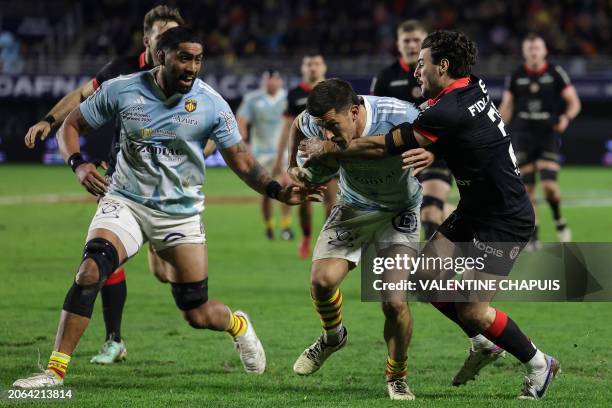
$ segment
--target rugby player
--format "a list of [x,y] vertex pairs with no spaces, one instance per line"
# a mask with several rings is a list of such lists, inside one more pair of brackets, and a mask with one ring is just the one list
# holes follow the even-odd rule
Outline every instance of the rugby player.
[[[289,90],[287,97],[287,108],[284,115],[285,117],[277,151],[277,157],[273,174],[277,175],[285,173],[286,165],[286,156],[289,145],[289,133],[295,118],[306,108],[307,98],[310,92],[315,85],[324,80],[327,69],[323,56],[318,53],[312,53],[304,56],[302,60],[301,69],[302,80],[297,87]],[[298,247],[298,255],[302,258],[308,258],[311,253],[310,245],[311,239],[312,209],[310,203],[305,203],[299,207],[299,213],[300,225],[302,232],[302,239]],[[335,178],[327,184],[327,188],[324,192],[324,200],[326,215],[328,217],[334,204],[338,189],[338,184]]]
[[[423,94],[428,99],[427,106],[412,123],[401,124],[385,135],[352,139],[348,147],[330,141],[310,140],[302,142],[301,151],[312,160],[382,159],[386,161],[400,154],[404,157],[403,168],[410,168],[410,149],[432,145],[438,154],[446,160],[457,182],[460,195],[458,207],[445,221],[422,250],[427,257],[455,257],[455,249],[467,249],[470,256],[483,258],[486,276],[503,277],[508,275],[520,251],[530,239],[534,226],[534,215],[532,206],[522,181],[508,132],[486,89],[484,82],[470,73],[476,61],[476,45],[462,33],[438,30],[428,35],[422,43],[415,75],[419,80]],[[472,379],[492,358],[486,358],[499,353],[492,344],[509,352],[525,365],[527,372],[519,399],[542,399],[559,369],[559,362],[537,348],[506,313],[490,306],[490,297],[477,301],[434,303],[436,307],[465,331],[484,335],[489,342],[472,342],[468,357],[462,368],[453,380],[453,385],[461,385]],[[428,271],[419,271],[419,275],[429,279]],[[492,249],[496,256],[484,256]]]
[[[143,42],[145,49],[141,54],[134,56],[120,57],[108,63],[97,73],[93,79],[64,96],[51,110],[42,121],[30,127],[25,137],[26,146],[33,149],[38,138],[43,142],[54,127],[62,123],[70,112],[99,88],[102,83],[118,76],[151,69],[158,64],[154,52],[157,42],[158,36],[168,29],[185,24],[179,10],[163,5],[159,5],[146,13],[143,23]],[[121,325],[123,310],[127,297],[127,289],[124,266],[120,266],[106,281],[101,290],[102,307],[106,331],[105,340],[98,354],[92,357],[90,362],[100,364],[108,364],[126,359],[127,350],[121,335]],[[148,261],[150,271],[162,282],[168,282],[168,277],[170,265],[157,256],[150,244],[148,250]],[[109,157],[102,165],[106,170],[106,176],[111,177],[115,169],[116,157],[119,150],[119,129],[114,129]],[[205,149],[206,156],[214,151],[215,145],[210,140]]]
[[[381,161],[362,160],[338,163],[340,174],[338,203],[332,210],[317,240],[313,255],[310,293],[323,329],[322,335],[298,357],[293,368],[298,375],[310,375],[317,371],[331,354],[345,346],[348,336],[342,321],[343,296],[339,286],[349,272],[360,261],[362,246],[375,241],[378,255],[398,251],[410,256],[415,256],[419,244],[420,226],[418,211],[421,203],[421,185],[410,170],[400,170],[400,156]],[[329,139],[341,144],[356,138],[366,138],[386,132],[398,124],[416,117],[419,111],[414,105],[394,98],[370,96],[358,96],[348,82],[338,79],[328,79],[314,86],[308,97],[307,110],[297,116],[291,128],[292,147],[289,173],[299,181],[305,181],[300,176],[301,170],[297,165],[297,151],[299,143],[306,138]],[[406,382],[407,364],[407,348],[411,337],[412,323],[406,298],[384,299],[381,306],[385,317],[384,334],[388,352],[386,375],[389,397],[395,400],[409,400],[414,398]],[[413,157],[424,165],[430,164],[434,156],[424,149],[417,149]]]
[[522,178],[536,213],[536,225],[528,249],[538,249],[540,245],[539,241],[535,184],[537,171],[546,200],[551,208],[559,242],[571,242],[571,231],[561,213],[561,195],[557,179],[560,168],[560,135],[564,133],[570,122],[579,114],[581,107],[580,99],[567,74],[560,66],[547,63],[547,47],[542,37],[532,34],[523,39],[522,50],[525,61],[508,79],[500,107],[500,113],[505,123],[510,125]]
[[[392,64],[384,69],[373,79],[370,91],[372,95],[393,97],[419,105],[426,100],[422,95],[418,82],[414,75],[414,70],[417,62],[422,41],[427,36],[427,31],[421,23],[415,20],[406,20],[397,27],[397,49],[401,57]],[[420,213],[426,241],[430,238],[445,218],[445,206],[452,184],[452,175],[444,160],[438,159],[428,167],[422,170],[417,177],[422,184],[423,196]]]
[[[65,299],[53,352],[45,371],[14,382],[13,387],[38,388],[62,385],[72,354],[89,323],[97,293],[104,282],[117,267],[136,254],[145,240],[149,240],[161,258],[173,267],[169,280],[176,304],[191,327],[228,332],[233,338],[245,370],[250,373],[262,373],[265,369],[265,353],[247,314],[241,311],[231,312],[227,306],[215,300],[208,299],[207,268],[207,252],[200,214],[204,204],[201,189],[205,177],[202,147],[210,137],[215,140],[230,168],[247,184],[256,191],[289,204],[295,204],[320,198],[320,189],[307,189],[294,186],[283,187],[272,179],[248,151],[241,139],[234,116],[226,102],[208,85],[197,78],[202,63],[203,47],[196,31],[183,27],[174,27],[160,35],[156,51],[160,66],[151,70],[120,77],[107,81],[91,96],[69,115],[56,135],[61,153],[87,191],[102,198],[90,225],[81,263],[74,282]],[[115,170],[109,182],[97,172],[95,165],[84,160],[79,151],[79,136],[115,119],[121,123],[120,149]]]
[[[237,113],[237,118],[239,129],[244,141],[248,143],[252,153],[259,163],[263,165],[269,173],[273,173],[277,154],[278,142],[283,122],[283,114],[286,109],[286,93],[283,87],[283,82],[279,72],[274,70],[266,70],[262,76],[262,85],[260,89],[245,94]],[[271,198],[262,196],[262,213],[265,225],[265,236],[270,240],[274,240],[274,221]],[[292,240],[294,236],[291,226],[291,207],[282,204],[281,209],[282,214],[281,225],[281,238],[285,240]],[[285,179],[283,184],[287,184],[287,176],[279,174],[274,176]]]

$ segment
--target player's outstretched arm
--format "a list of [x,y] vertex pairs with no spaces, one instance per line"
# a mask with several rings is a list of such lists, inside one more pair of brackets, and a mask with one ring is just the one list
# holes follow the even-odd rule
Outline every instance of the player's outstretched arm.
[[24,139],[26,147],[33,149],[35,146],[37,137],[43,142],[47,137],[52,129],[52,128],[60,124],[64,121],[71,111],[75,109],[80,103],[94,92],[93,79],[78,88],[65,95],[48,113],[45,118],[29,128]]
[[79,135],[90,132],[93,129],[83,117],[78,106],[68,116],[56,134],[59,149],[64,159],[72,168],[80,182],[88,192],[96,196],[104,195],[107,190],[108,183],[106,179],[98,173],[96,166],[92,163],[84,160],[80,153]]
[[566,87],[562,92],[561,95],[565,102],[566,108],[564,113],[559,116],[558,123],[554,125],[554,130],[559,133],[562,133],[566,130],[569,123],[572,120],[580,113],[581,107],[581,102],[574,86],[571,85]]
[[243,142],[240,142],[220,151],[229,167],[250,187],[259,193],[289,204],[293,205],[302,203],[306,201],[322,201],[322,188],[316,187],[301,187],[293,185],[284,188],[270,176],[264,168],[256,161]]

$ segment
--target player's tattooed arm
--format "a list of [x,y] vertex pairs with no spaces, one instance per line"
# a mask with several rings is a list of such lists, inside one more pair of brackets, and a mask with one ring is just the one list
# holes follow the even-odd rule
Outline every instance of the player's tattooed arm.
[[223,157],[230,168],[251,188],[261,194],[265,194],[266,187],[273,179],[263,167],[256,160],[249,151],[248,147],[242,141],[227,148],[221,150]]

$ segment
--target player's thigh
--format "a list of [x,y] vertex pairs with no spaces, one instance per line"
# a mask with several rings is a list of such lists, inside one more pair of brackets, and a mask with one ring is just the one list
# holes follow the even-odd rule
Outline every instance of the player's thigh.
[[108,240],[116,248],[121,263],[125,262],[125,260],[136,254],[142,245],[144,240],[139,218],[132,209],[128,200],[108,196],[101,199],[96,212],[90,224],[86,240],[89,241],[95,238],[102,238]]
[[208,266],[207,247],[203,244],[182,244],[166,248],[157,252],[162,259],[170,264],[172,268],[167,269],[168,277],[168,281],[174,283],[185,283],[198,282],[204,280],[208,277]]
[[560,169],[560,166],[558,162],[551,160],[543,160],[541,159],[536,161],[535,166],[536,167],[538,171],[546,170],[557,171],[557,173]]
[[147,252],[148,258],[149,270],[159,281],[164,283],[169,281],[169,276],[173,276],[174,270],[171,264],[162,259],[157,253],[151,244],[149,243]]

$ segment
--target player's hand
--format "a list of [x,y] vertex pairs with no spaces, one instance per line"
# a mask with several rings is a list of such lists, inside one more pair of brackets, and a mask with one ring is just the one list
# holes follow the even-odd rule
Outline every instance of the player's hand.
[[40,138],[41,142],[45,140],[49,134],[51,130],[51,126],[49,122],[45,121],[40,121],[34,125],[29,128],[24,140],[25,140],[25,144],[28,148],[33,149],[36,143],[36,138]]
[[567,128],[569,124],[569,120],[567,116],[564,114],[560,115],[559,118],[558,123],[553,126],[553,130],[558,133],[564,133]]
[[326,188],[323,186],[304,186],[290,185],[283,188],[279,193],[278,200],[289,205],[296,205],[301,204],[307,201],[322,202],[323,200],[323,193]]
[[99,174],[95,165],[88,162],[80,165],[76,168],[75,173],[80,182],[88,192],[95,196],[103,196],[106,192],[109,184],[105,177]]
[[305,160],[304,167],[306,167],[313,162],[323,160],[332,154],[341,150],[339,145],[332,141],[316,139],[303,139],[298,146],[298,156]]
[[289,176],[292,182],[298,183],[300,185],[305,185],[307,182],[307,177],[306,173],[302,167],[292,167],[288,169],[287,173]]
[[409,169],[413,169],[413,175],[415,176],[427,167],[428,167],[434,162],[435,158],[434,154],[428,150],[423,148],[417,148],[415,149],[411,149],[403,153],[402,154],[402,169],[406,170]]

